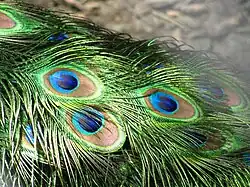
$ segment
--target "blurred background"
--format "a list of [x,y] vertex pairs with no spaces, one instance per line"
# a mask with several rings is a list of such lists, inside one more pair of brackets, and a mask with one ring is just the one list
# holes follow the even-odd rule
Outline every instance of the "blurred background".
[[166,36],[172,36],[192,46],[198,50],[209,50],[218,53],[230,63],[236,66],[242,72],[248,73],[250,69],[250,0],[24,0],[27,2],[39,5],[50,9],[67,11],[80,16],[86,17],[99,24],[110,29],[131,34],[135,38],[141,39]]

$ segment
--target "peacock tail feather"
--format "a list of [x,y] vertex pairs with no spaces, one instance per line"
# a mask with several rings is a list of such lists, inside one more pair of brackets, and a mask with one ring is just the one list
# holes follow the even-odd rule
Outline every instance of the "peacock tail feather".
[[204,53],[182,49],[177,45],[172,45],[171,41],[145,40],[136,40],[125,34],[116,33],[98,26],[87,20],[63,13],[54,12],[22,3],[0,3],[0,44],[1,48],[0,69],[0,137],[2,170],[1,176],[5,186],[11,181],[16,186],[94,186],[103,187],[118,186],[122,187],[157,186],[180,187],[247,187],[250,183],[250,129],[249,96],[248,85],[240,80],[224,66],[223,62]]

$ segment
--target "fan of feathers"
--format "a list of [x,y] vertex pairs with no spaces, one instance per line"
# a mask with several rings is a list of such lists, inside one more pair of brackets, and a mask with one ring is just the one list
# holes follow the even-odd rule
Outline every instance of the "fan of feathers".
[[160,41],[156,39],[146,40],[136,40],[127,35],[110,31],[82,18],[78,18],[66,13],[54,12],[27,4],[15,2],[13,3],[0,3],[0,138],[1,174],[2,186],[37,186],[102,187],[244,187],[250,186],[250,108],[249,85],[239,79],[225,67],[219,58],[212,54],[190,50],[184,50],[171,39]]

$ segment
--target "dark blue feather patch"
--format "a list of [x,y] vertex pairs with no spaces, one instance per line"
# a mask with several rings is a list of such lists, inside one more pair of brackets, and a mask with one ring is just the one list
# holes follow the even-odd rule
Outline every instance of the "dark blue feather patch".
[[79,81],[77,76],[74,72],[66,70],[60,70],[55,72],[49,76],[49,81],[52,87],[58,92],[64,94],[68,94],[75,90],[79,85]]
[[83,135],[92,135],[97,133],[103,127],[104,123],[104,118],[103,114],[96,110],[92,109],[86,109],[83,111],[79,112],[75,112],[72,117],[72,122],[76,130],[82,134]]
[[168,115],[174,114],[174,113],[178,111],[179,107],[179,104],[177,100],[172,96],[166,93],[162,92],[156,92],[149,96],[149,100],[154,109],[163,114]]
[[203,96],[207,99],[220,100],[224,99],[224,94],[225,96],[224,89],[212,83],[208,83],[207,85],[205,84],[206,85],[201,85],[200,87],[201,93],[205,93],[209,95],[205,95]]
[[51,41],[60,42],[64,40],[69,38],[69,35],[68,35],[64,33],[57,33],[59,34],[54,34],[49,37],[48,40]]

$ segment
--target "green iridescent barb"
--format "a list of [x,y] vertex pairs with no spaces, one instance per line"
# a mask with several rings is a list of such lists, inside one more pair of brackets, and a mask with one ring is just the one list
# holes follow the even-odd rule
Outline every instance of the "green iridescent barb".
[[0,44],[1,50],[0,61],[0,138],[2,165],[1,177],[5,185],[10,181],[18,186],[34,186],[133,187],[161,186],[174,187],[247,187],[250,183],[250,129],[249,124],[250,118],[248,85],[239,80],[231,73],[222,67],[219,61],[199,52],[182,50],[176,45],[169,45],[170,41],[160,42],[156,40],[134,40],[130,36],[113,32],[98,26],[89,21],[63,13],[53,12],[22,3],[1,3],[0,8]]

